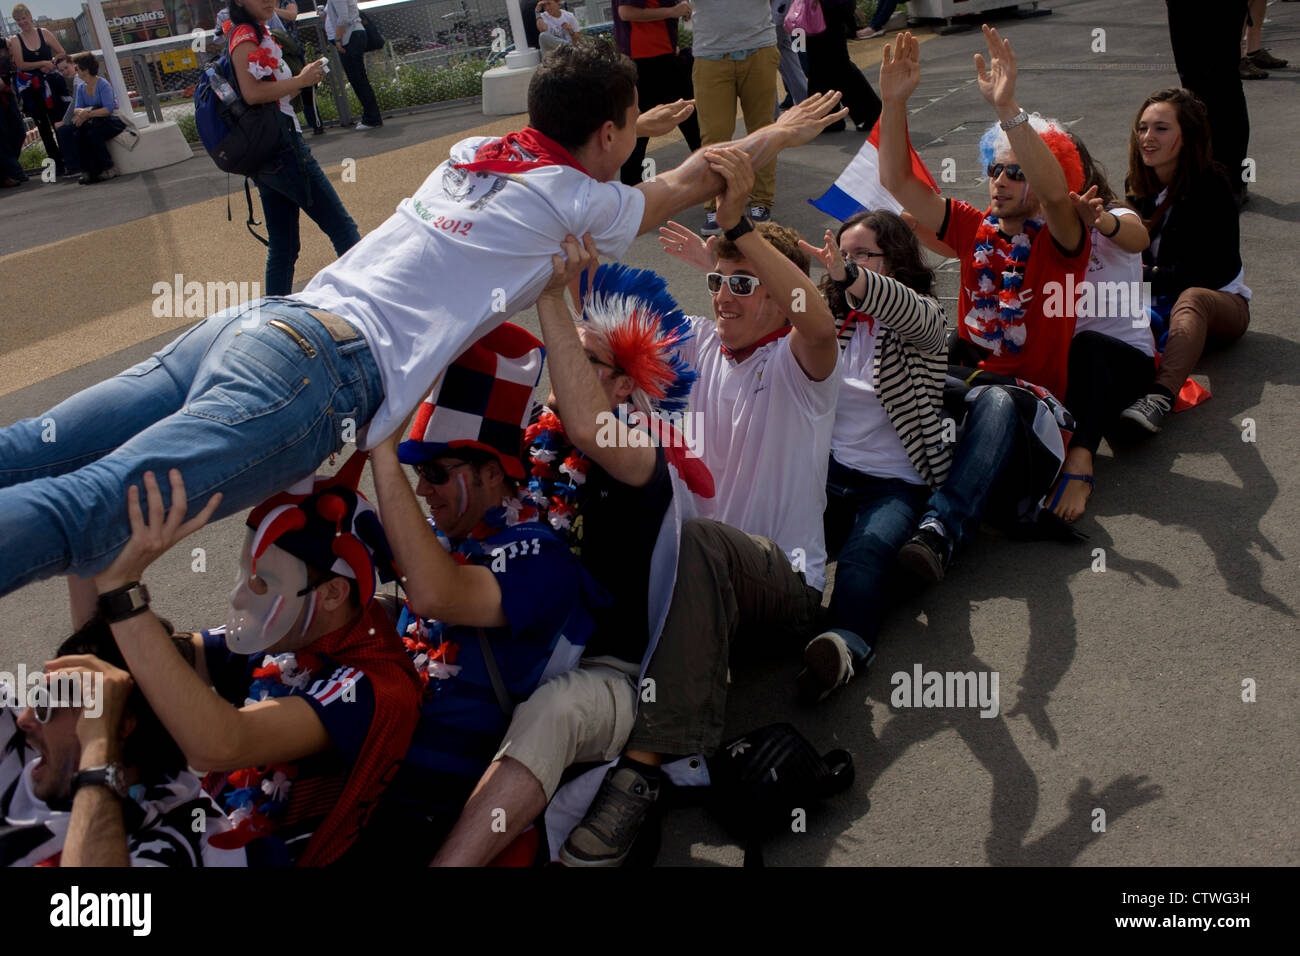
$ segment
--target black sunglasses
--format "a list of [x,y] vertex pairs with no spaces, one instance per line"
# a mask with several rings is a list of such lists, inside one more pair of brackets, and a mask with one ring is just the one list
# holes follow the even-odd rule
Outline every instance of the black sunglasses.
[[1026,177],[1021,165],[1014,163],[990,163],[986,169],[989,179],[995,180],[1005,171],[1009,179],[1016,182],[1024,182]]
[[428,482],[435,485],[446,484],[451,478],[451,470],[471,464],[463,461],[448,466],[444,466],[436,462],[425,462],[414,466],[417,473]]

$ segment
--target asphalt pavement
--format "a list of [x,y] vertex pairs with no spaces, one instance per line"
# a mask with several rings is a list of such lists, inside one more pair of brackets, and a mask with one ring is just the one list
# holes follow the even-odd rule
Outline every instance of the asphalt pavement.
[[[1256,176],[1240,220],[1245,278],[1253,293],[1249,334],[1232,348],[1205,356],[1195,374],[1214,399],[1172,419],[1153,440],[1101,449],[1096,486],[1077,544],[1023,543],[982,533],[960,557],[943,584],[904,603],[886,622],[875,667],[828,703],[806,710],[794,702],[795,660],[737,663],[727,726],[736,733],[790,719],[822,749],[849,748],[858,774],[852,790],[808,810],[807,831],[779,836],[765,850],[769,865],[1295,865],[1300,859],[1295,795],[1299,790],[1296,554],[1300,553],[1297,401],[1300,365],[1294,225],[1300,217],[1300,180],[1294,172],[1299,68],[1247,85]],[[262,249],[242,230],[239,192],[233,224],[225,222],[225,177],[200,155],[174,167],[88,189],[65,183],[25,187],[0,197],[6,229],[0,239],[0,424],[43,412],[64,397],[134,363],[170,339],[188,320],[152,314],[153,283],[184,277],[260,280]],[[1103,0],[1060,0],[1048,16],[993,21],[1011,38],[1019,59],[1018,101],[1027,109],[1068,122],[1121,185],[1132,116],[1148,91],[1177,84],[1162,5]],[[309,142],[365,233],[375,227],[464,134],[521,127],[520,117],[486,122],[473,105],[393,119],[372,135],[337,130]],[[944,191],[982,206],[987,199],[975,143],[994,116],[975,85],[972,55],[985,47],[976,30],[925,38],[920,87],[912,100],[911,139],[933,172],[954,159],[957,178]],[[236,575],[243,522],[231,518],[203,530],[157,564],[148,577],[159,611],[187,629],[219,622]],[[815,238],[831,223],[805,201],[831,184],[863,140],[847,131],[781,155],[774,218]],[[42,662],[68,628],[62,583],[46,580],[0,600],[5,635],[0,670]],[[1001,708],[990,718],[971,708],[892,708],[893,677],[921,670],[998,673]],[[660,863],[739,865],[740,849],[702,810],[684,808],[666,818]],[[709,315],[704,282],[644,236],[624,261],[660,270],[686,310]],[[1300,66],[1300,9],[1270,4],[1264,45]],[[330,259],[328,243],[306,222],[300,282]],[[685,144],[668,137],[651,151],[661,170],[685,157]],[[947,262],[939,274],[951,325],[957,263]],[[851,45],[860,63],[878,62],[880,39]],[[206,571],[195,573],[192,548],[204,548]],[[342,178],[347,159],[355,160],[355,181]],[[698,228],[702,208],[685,220]]]

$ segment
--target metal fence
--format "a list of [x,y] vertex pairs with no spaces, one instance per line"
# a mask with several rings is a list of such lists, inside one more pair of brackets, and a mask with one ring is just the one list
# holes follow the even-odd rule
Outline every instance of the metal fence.
[[[384,49],[366,55],[366,69],[382,112],[387,115],[425,109],[434,104],[481,96],[483,72],[514,47],[506,4],[520,2],[526,26],[532,27],[534,0],[378,0],[360,4],[361,10],[376,21],[387,42]],[[224,48],[212,30],[190,35],[130,44],[116,49],[133,107],[153,119],[179,121],[188,138],[194,140],[192,95],[204,66]],[[319,10],[300,14],[294,27],[307,63],[326,53],[330,60],[330,73],[316,91],[316,102],[322,121],[349,124],[361,113],[359,101],[351,90],[337,54],[325,36],[323,1]],[[597,0],[584,4],[572,0],[564,5],[573,11],[588,32],[609,32],[610,3]]]

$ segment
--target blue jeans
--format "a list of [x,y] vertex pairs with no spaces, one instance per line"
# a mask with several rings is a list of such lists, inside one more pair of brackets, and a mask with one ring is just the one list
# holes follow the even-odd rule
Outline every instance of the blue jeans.
[[[0,429],[0,596],[32,581],[58,574],[89,576],[107,567],[130,535],[126,504],[127,485],[142,486],[142,473],[152,469],[169,503],[168,469],[178,468],[184,478],[191,516],[218,490],[225,494],[216,518],[247,509],[309,474],[328,456],[341,448],[348,419],[360,430],[384,400],[379,370],[363,337],[339,343],[298,302],[262,298],[203,320],[150,358],[115,377],[72,396],[44,415]],[[273,319],[288,324],[309,342],[313,357],[286,332],[268,324]]]
[[833,554],[841,540],[829,613],[833,629],[844,639],[853,657],[855,670],[869,664],[882,618],[898,592],[902,578],[897,572],[897,554],[916,528],[917,518],[929,493],[928,487],[899,480],[875,477],[844,466],[831,457],[827,480],[827,506],[824,522],[828,552]]
[[897,0],[878,0],[873,17],[870,22],[870,27],[872,31],[882,29],[892,16],[897,5]]
[[943,487],[931,496],[922,523],[929,518],[937,518],[947,531],[955,553],[985,512],[1000,477],[1015,453],[1021,428],[1014,400],[1002,389],[993,385],[982,392],[970,406],[965,433],[956,450],[949,475]]
[[293,146],[281,153],[279,164],[253,177],[258,187],[269,238],[264,291],[268,296],[283,296],[292,293],[294,269],[300,248],[299,209],[304,210],[329,238],[337,254],[341,256],[360,240],[359,229],[344,207],[341,200],[296,130],[289,129],[285,131]]

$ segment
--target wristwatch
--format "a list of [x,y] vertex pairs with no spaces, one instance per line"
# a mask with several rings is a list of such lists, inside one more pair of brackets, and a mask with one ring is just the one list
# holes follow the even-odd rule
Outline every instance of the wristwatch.
[[149,609],[150,597],[147,587],[137,581],[100,595],[98,599],[98,609],[108,624],[118,623],[144,612]]
[[1008,131],[1028,121],[1029,115],[1022,107],[1017,114],[1009,120],[1005,121],[1000,121],[1000,126],[1003,131]]
[[742,217],[739,223],[735,226],[727,230],[723,234],[727,240],[734,242],[747,233],[754,231],[755,227],[751,220],[747,217]]
[[81,770],[73,776],[70,787],[71,795],[75,797],[76,791],[85,786],[103,786],[120,798],[125,798],[128,793],[128,787],[125,769],[121,764],[111,764]]
[[846,289],[852,285],[857,279],[860,274],[860,268],[856,263],[851,260],[845,260],[845,270],[846,274],[844,280],[836,280],[832,278],[833,284],[842,290]]

